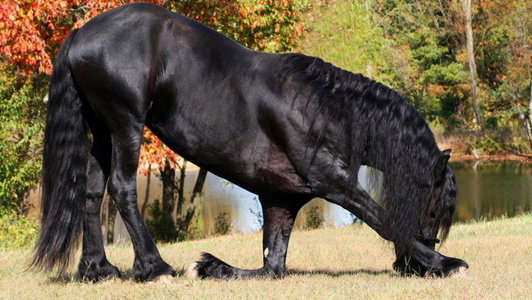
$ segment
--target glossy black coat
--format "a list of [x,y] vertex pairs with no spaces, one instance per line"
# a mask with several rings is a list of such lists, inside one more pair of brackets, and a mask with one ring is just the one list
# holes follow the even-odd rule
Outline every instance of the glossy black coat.
[[[57,265],[61,271],[67,267],[78,236],[83,232],[83,249],[79,270],[82,280],[96,281],[121,274],[105,257],[100,227],[99,213],[105,186],[116,203],[131,237],[135,249],[134,276],[139,281],[155,280],[164,275],[175,275],[174,269],[163,261],[141,218],[137,205],[136,176],[143,126],[148,126],[166,145],[188,160],[260,196],[264,217],[264,267],[256,270],[236,269],[209,254],[204,254],[194,269],[201,277],[244,278],[263,276],[281,276],[286,270],[285,264],[288,242],[295,218],[300,208],[314,197],[320,197],[342,206],[359,217],[384,238],[395,243],[398,259],[394,266],[402,274],[434,274],[445,276],[467,266],[462,260],[445,257],[433,250],[439,228],[446,236],[454,210],[455,196],[454,176],[447,164],[449,153],[440,151],[424,119],[396,92],[370,79],[337,68],[316,58],[298,54],[271,54],[256,52],[246,48],[206,26],[152,4],[129,4],[102,14],[70,34],[58,54],[51,81],[43,167],[42,230],[34,258],[34,265],[51,269]],[[357,176],[360,165],[368,165],[384,173],[385,202],[383,209],[358,185]]]

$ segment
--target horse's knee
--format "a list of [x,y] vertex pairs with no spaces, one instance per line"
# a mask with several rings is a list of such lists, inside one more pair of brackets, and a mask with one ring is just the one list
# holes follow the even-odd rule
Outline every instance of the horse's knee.
[[109,194],[116,199],[119,198],[126,198],[134,192],[136,195],[136,183],[135,179],[126,179],[122,176],[117,174],[111,174],[107,187]]

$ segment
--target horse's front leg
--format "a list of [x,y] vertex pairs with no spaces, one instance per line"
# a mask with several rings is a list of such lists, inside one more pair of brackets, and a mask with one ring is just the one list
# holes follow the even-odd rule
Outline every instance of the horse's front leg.
[[[442,255],[420,241],[415,240],[408,256],[398,257],[396,261],[393,265],[394,270],[398,271],[402,275],[417,275],[424,276],[428,274],[445,277],[461,271],[468,268],[468,264],[464,261],[457,258],[447,257]],[[391,240],[383,234],[381,229],[384,212],[383,208],[380,206],[359,186],[355,192],[354,199],[351,199],[339,194],[335,196],[327,197],[331,201],[340,205],[358,217],[385,239]]]
[[286,258],[289,239],[297,213],[302,206],[310,200],[307,196],[303,197],[295,196],[288,197],[276,196],[260,196],[260,200],[263,208],[264,221],[263,236],[263,268],[247,270],[233,267],[210,254],[206,253],[203,254],[201,260],[191,266],[185,275],[186,278],[191,278],[197,276],[204,278],[233,279],[244,279],[260,277],[269,278],[277,278],[282,276],[286,271]]

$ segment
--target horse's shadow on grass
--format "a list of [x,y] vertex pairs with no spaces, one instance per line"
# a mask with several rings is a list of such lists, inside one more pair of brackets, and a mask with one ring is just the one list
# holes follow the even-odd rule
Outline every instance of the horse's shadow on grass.
[[[80,278],[77,273],[70,273],[62,275],[55,276],[48,278],[47,283],[54,284],[65,285],[73,283],[92,283],[89,281],[85,281]],[[132,270],[123,270],[120,277],[116,277],[102,280],[94,283],[99,283],[108,282],[113,280],[124,281],[131,281],[135,282]]]
[[49,284],[55,284],[64,285],[73,283],[80,282],[79,278],[76,273],[70,273],[68,274],[58,275],[49,277],[46,282]]
[[[334,278],[345,276],[370,275],[373,276],[384,276],[393,277],[397,276],[397,273],[390,270],[373,270],[369,269],[347,270],[342,270],[336,271],[324,269],[309,270],[295,269],[289,269],[285,276],[303,276],[305,277],[317,275],[323,275]],[[52,277],[48,279],[48,283],[64,285],[82,281],[75,273],[66,274]],[[122,270],[120,278],[117,280],[124,281],[135,281],[132,270]],[[185,272],[185,268],[177,271],[177,278],[181,278]]]
[[324,269],[311,270],[289,269],[286,275],[291,276],[305,276],[320,275],[324,275],[335,278],[337,277],[348,276],[366,275],[377,276],[386,276],[393,277],[397,276],[397,273],[390,270],[373,270],[369,269],[347,270],[340,270],[336,271]]

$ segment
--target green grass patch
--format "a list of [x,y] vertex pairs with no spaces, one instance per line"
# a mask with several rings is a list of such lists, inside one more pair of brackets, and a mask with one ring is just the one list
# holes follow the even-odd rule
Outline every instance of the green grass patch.
[[[467,277],[441,279],[409,278],[400,277],[390,269],[394,259],[392,247],[365,225],[294,232],[290,244],[287,263],[290,273],[282,280],[219,281],[215,280],[185,280],[178,277],[170,284],[157,285],[148,283],[135,283],[132,279],[133,250],[130,244],[120,244],[107,247],[108,258],[123,272],[123,278],[100,284],[84,284],[76,281],[74,270],[65,277],[58,279],[50,275],[26,270],[31,254],[28,249],[0,251],[0,299],[69,299],[73,297],[85,299],[137,299],[141,298],[174,299],[222,299],[233,298],[256,299],[413,299],[483,299],[492,298],[515,299],[532,299],[532,279],[528,265],[532,260],[532,215],[528,214],[516,218],[500,219],[494,221],[459,224],[453,227],[449,238],[439,251],[443,254],[462,258],[470,264],[470,273]],[[185,268],[197,258],[201,251],[208,251],[237,267],[256,268],[262,265],[261,233],[225,236],[203,240],[161,245],[160,250],[163,257],[178,270]]]

